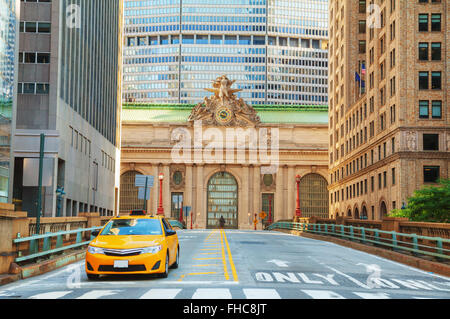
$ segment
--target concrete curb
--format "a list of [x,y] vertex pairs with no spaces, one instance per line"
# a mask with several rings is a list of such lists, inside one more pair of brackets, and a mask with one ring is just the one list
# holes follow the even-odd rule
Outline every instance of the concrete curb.
[[41,275],[46,273],[60,268],[83,259],[85,259],[86,249],[82,249],[65,255],[59,256],[56,258],[38,263],[21,267],[20,266],[18,270],[19,274],[6,274],[0,275],[0,286],[3,285],[8,284],[21,279],[25,279],[36,276]]
[[422,270],[446,276],[450,276],[450,265],[443,263],[436,262],[400,253],[390,250],[366,245],[359,243],[332,237],[313,234],[296,231],[292,231],[279,229],[279,231],[307,238],[331,242],[343,246],[375,255],[413,267]]

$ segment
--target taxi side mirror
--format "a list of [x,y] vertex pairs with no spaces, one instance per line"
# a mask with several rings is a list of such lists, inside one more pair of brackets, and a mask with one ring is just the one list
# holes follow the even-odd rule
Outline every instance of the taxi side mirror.
[[91,232],[91,236],[93,237],[97,237],[99,235],[100,231],[99,230],[95,230]]
[[176,234],[176,231],[174,230],[166,230],[166,236],[172,236]]

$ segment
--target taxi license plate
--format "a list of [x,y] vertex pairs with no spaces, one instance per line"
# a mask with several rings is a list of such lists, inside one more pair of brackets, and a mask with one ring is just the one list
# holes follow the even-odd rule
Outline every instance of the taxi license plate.
[[128,268],[128,260],[115,260],[114,263],[114,268]]

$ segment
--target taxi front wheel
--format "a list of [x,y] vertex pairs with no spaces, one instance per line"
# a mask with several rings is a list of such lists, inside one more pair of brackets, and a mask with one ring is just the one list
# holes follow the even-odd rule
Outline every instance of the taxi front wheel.
[[179,266],[179,257],[180,253],[179,251],[179,247],[177,247],[177,253],[176,260],[172,266],[171,265],[171,269],[177,269]]
[[159,276],[162,278],[166,278],[168,277],[169,269],[169,253],[167,252],[166,256],[165,267],[164,272]]

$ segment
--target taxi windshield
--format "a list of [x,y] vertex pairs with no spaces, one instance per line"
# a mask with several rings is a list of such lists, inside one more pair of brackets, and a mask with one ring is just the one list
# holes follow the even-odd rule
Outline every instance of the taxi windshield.
[[104,236],[108,236],[117,235],[115,236],[124,235],[162,235],[162,230],[161,225],[159,220],[155,219],[117,219],[109,222],[105,227],[100,235]]

